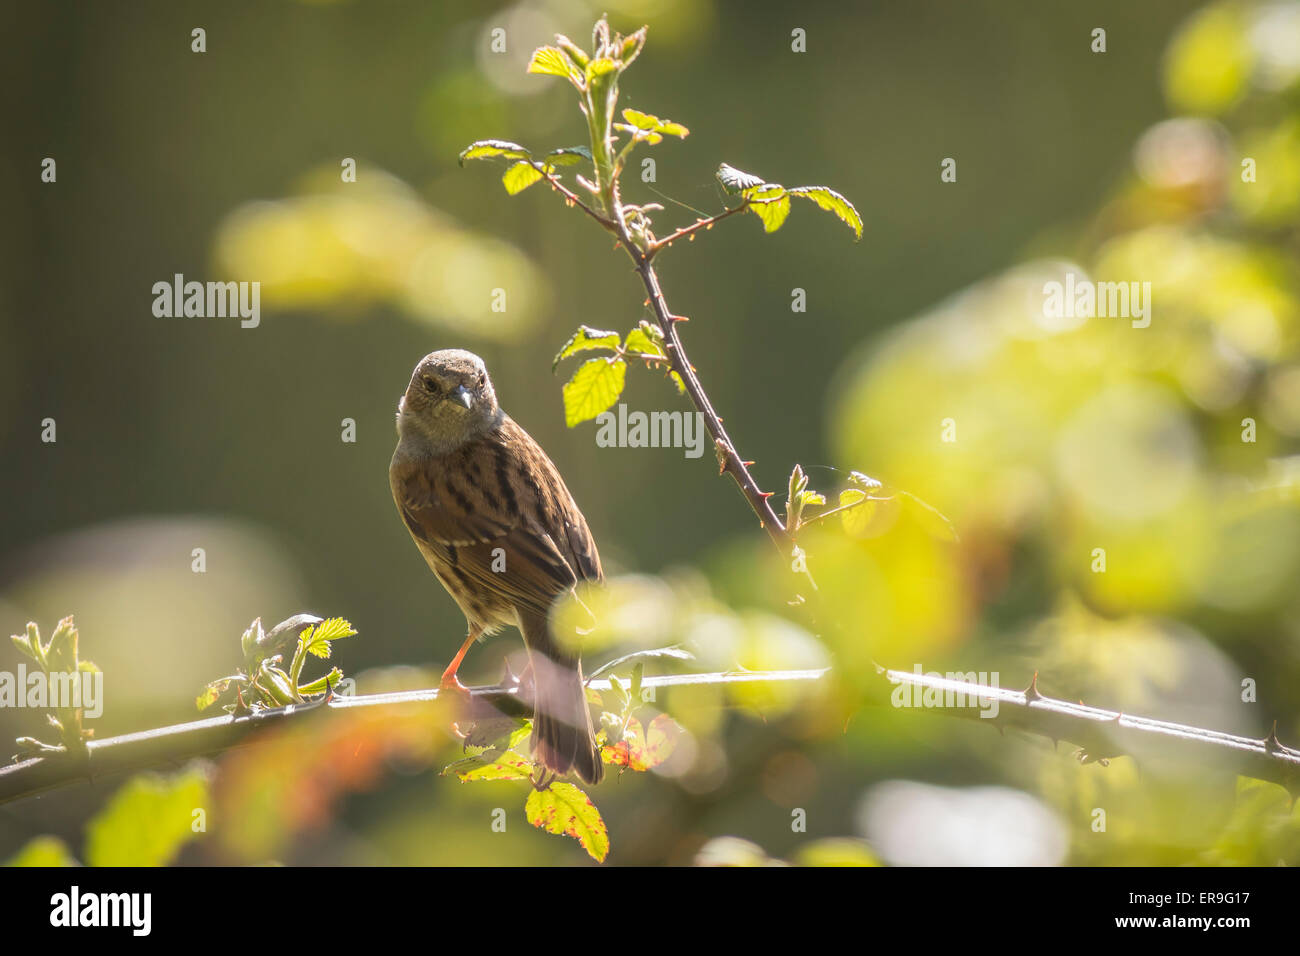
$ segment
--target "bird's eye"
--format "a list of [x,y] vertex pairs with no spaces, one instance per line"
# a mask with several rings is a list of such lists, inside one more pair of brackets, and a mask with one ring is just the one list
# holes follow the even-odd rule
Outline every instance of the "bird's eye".
[[425,378],[423,381],[423,386],[428,393],[435,394],[438,392],[438,383],[432,378]]
[[478,375],[476,385],[481,388],[484,385],[486,378],[485,372],[480,372]]

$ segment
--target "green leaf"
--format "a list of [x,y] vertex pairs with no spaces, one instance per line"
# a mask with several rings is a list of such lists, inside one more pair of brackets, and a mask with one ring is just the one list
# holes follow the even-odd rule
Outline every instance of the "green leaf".
[[128,781],[113,797],[105,808],[88,824],[86,834],[86,863],[92,866],[162,866],[172,861],[184,843],[194,838],[195,810],[211,807],[207,776],[199,770],[189,770],[170,778],[152,774],[141,774]]
[[201,694],[196,699],[197,709],[203,710],[215,703],[226,691],[232,683],[243,679],[237,675],[232,675],[208,683]]
[[78,631],[73,622],[73,618],[69,616],[59,621],[53,634],[45,650],[46,668],[50,671],[75,672],[77,668],[78,646]]
[[857,488],[851,488],[841,491],[839,498],[839,505],[848,509],[839,513],[845,531],[851,535],[857,536],[866,532],[875,513],[877,503],[870,499],[866,492]]
[[453,773],[463,782],[491,780],[528,780],[533,770],[532,763],[517,753],[507,752],[489,762],[484,762],[476,758],[468,758],[464,761],[458,761],[445,769],[443,773]]
[[6,867],[71,867],[79,865],[64,842],[55,836],[41,836],[28,841],[17,853],[3,864]]
[[607,349],[614,352],[619,348],[620,336],[616,331],[600,330],[581,325],[558,352],[553,361],[553,373],[562,360],[582,351],[597,349]]
[[732,195],[740,194],[744,190],[765,185],[765,181],[757,177],[739,170],[724,163],[719,166],[716,177],[727,194]]
[[564,782],[555,782],[545,790],[533,790],[527,800],[525,810],[529,823],[550,833],[569,836],[577,840],[591,857],[598,862],[603,862],[609,851],[608,832],[598,810],[585,793],[575,785]]
[[[509,167],[503,176],[503,183],[509,195],[516,195],[543,178],[543,172],[527,161],[520,161]],[[548,175],[551,171],[550,167],[546,167]]]
[[658,329],[643,321],[639,326],[629,332],[623,346],[624,351],[657,358],[667,359],[667,354],[663,347],[663,334]]
[[352,624],[344,618],[334,617],[325,620],[316,625],[315,630],[316,636],[328,641],[332,641],[354,636],[358,633]]
[[518,144],[503,140],[489,139],[474,142],[459,154],[459,162],[462,167],[467,160],[479,159],[500,158],[519,160],[531,158],[531,154],[528,149]]
[[624,387],[627,364],[621,359],[590,358],[580,366],[570,381],[563,386],[566,425],[571,428],[584,421],[592,419],[609,408],[617,401]]
[[585,68],[590,59],[589,55],[566,36],[557,34],[556,39],[557,46],[580,68]]
[[593,158],[589,146],[579,146],[560,148],[547,154],[544,160],[545,164],[553,166],[568,166],[576,164],[583,160],[591,162]]
[[678,371],[672,370],[669,374],[680,395],[681,394],[686,394],[686,387]]
[[543,46],[534,51],[527,66],[526,72],[536,74],[561,76],[569,80],[574,75],[569,60],[561,50],[551,46]]
[[344,676],[343,671],[336,667],[332,667],[328,674],[305,685],[300,685],[298,689],[299,695],[310,695],[324,693],[337,686]]
[[661,142],[664,135],[669,135],[685,138],[690,132],[684,125],[633,109],[624,109],[622,114],[627,123],[615,124],[615,128],[633,135],[635,139],[647,142],[653,145]]
[[789,194],[782,185],[769,183],[743,190],[743,195],[750,203],[749,208],[762,220],[767,234],[777,231],[788,216],[790,209]]
[[861,239],[863,228],[863,222],[855,207],[841,194],[827,187],[821,186],[801,186],[788,189],[789,195],[802,197],[811,200],[824,210],[834,213],[855,232],[855,241]]
[[28,635],[11,635],[10,639],[19,652],[32,659],[36,659],[36,655]]

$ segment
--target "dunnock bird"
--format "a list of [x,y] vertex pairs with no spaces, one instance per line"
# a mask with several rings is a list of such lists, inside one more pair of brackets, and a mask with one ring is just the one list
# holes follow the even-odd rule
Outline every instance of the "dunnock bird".
[[598,783],[603,772],[586,700],[579,656],[556,642],[547,616],[553,605],[583,581],[599,582],[603,575],[597,550],[586,523],[558,471],[541,447],[500,408],[482,359],[466,350],[448,349],[427,354],[416,367],[397,410],[398,443],[390,465],[390,482],[395,503],[421,554],[467,618],[468,636],[441,679],[443,688],[462,689],[455,674],[472,643],[508,625],[518,626],[529,654],[534,686],[534,754],[543,766],[561,775],[572,771],[589,784]]

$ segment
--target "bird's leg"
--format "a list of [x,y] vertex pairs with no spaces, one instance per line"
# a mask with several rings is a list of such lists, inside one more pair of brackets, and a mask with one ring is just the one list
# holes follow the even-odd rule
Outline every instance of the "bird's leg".
[[458,679],[457,672],[470,648],[482,633],[482,627],[471,627],[465,641],[442,675],[439,687],[440,691],[449,691],[464,694],[468,693],[467,689]]

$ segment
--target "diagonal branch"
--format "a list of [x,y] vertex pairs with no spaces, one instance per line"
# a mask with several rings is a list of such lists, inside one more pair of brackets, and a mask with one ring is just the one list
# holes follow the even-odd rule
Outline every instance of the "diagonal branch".
[[[702,416],[713,440],[721,474],[730,473],[757,516],[762,527],[782,554],[790,554],[794,542],[769,502],[772,493],[762,491],[748,469],[753,462],[742,459],[726,431],[686,353],[676,329],[682,318],[670,313],[651,259],[661,244],[655,243],[648,252],[637,247],[623,216],[621,200],[616,189],[614,206],[617,224],[623,247],[632,259],[644,286],[657,325],[665,340],[665,349],[671,368],[678,374],[693,405]],[[718,219],[744,208],[743,205],[713,219]]]
[[[1219,769],[1284,785],[1293,796],[1300,796],[1300,751],[1280,744],[1275,727],[1266,738],[1256,739],[1097,708],[1044,696],[1037,688],[1037,674],[1026,690],[1018,691],[915,673],[879,668],[882,679],[894,688],[895,706],[924,708],[915,695],[926,690],[937,693],[947,706],[926,708],[951,716],[972,718],[1002,730],[1012,728],[1079,745],[1081,763],[1102,762],[1122,754],[1140,759],[1167,760]],[[997,714],[989,719],[980,717],[988,712]]]
[[647,258],[652,259],[660,251],[680,239],[691,235],[698,231],[711,229],[714,224],[748,208],[749,203],[746,199],[740,205],[710,217],[698,220],[691,225],[680,228],[668,235],[657,239],[651,244],[647,252]]
[[567,205],[578,207],[605,229],[617,235],[618,231],[617,224],[594,209],[586,203],[573,191],[566,186],[558,175],[547,171],[546,167],[531,159],[526,160],[548,182],[552,189],[560,193],[563,197]]

